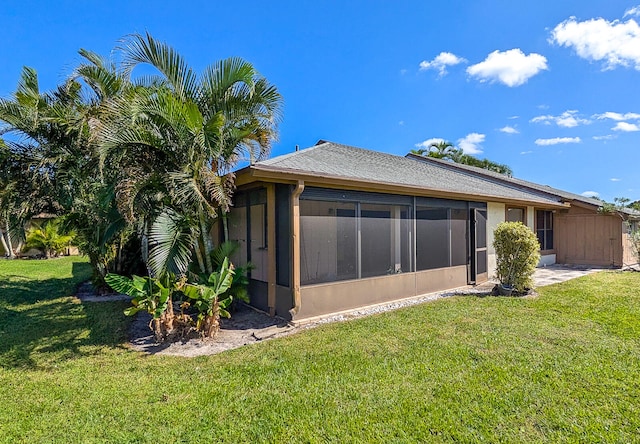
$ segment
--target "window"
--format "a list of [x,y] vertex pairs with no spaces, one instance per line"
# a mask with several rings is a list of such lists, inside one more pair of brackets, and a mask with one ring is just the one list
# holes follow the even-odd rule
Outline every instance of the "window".
[[302,285],[358,278],[357,277],[357,243],[356,204],[345,202],[330,202],[310,200],[300,200],[300,220],[301,240],[300,245],[301,265],[301,281]]
[[360,207],[361,263],[361,277],[370,277],[409,271],[409,233],[408,207],[392,205],[366,204],[362,203]]
[[305,285],[386,275],[411,271],[410,218],[410,207],[405,205],[375,204],[369,203],[313,200],[302,199],[300,203],[301,237],[301,284]]
[[416,213],[416,270],[423,270],[433,269],[466,264],[467,260],[467,213],[466,209],[459,209],[443,207],[418,207]]
[[511,222],[520,222],[526,225],[525,212],[525,208],[507,207],[506,214],[506,221]]
[[536,210],[536,234],[539,242],[541,250],[553,250],[553,211]]

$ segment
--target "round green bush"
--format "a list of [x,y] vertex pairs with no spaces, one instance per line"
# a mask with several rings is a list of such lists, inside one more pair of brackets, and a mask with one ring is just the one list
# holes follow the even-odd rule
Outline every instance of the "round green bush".
[[502,222],[495,228],[493,245],[495,249],[497,265],[496,276],[502,285],[510,287],[520,293],[525,292],[533,286],[532,276],[540,259],[540,248],[539,243],[535,235],[530,229],[520,222]]

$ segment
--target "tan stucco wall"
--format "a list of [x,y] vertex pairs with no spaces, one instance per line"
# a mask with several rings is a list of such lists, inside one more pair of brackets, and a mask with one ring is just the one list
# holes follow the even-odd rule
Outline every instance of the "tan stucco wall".
[[505,204],[501,203],[489,202],[487,204],[487,254],[488,274],[489,278],[495,277],[496,261],[495,250],[493,246],[494,238],[494,231],[498,224],[505,221],[505,210],[506,212]]
[[531,206],[527,206],[526,217],[526,224],[531,230],[535,232],[535,208]]
[[294,318],[294,322],[314,317],[361,307],[378,304],[428,293],[467,285],[467,273],[466,266],[459,266],[412,273],[404,273],[357,280],[353,280],[306,286],[301,287],[301,303],[300,310]]
[[[488,272],[489,278],[495,277],[496,263],[495,249],[493,247],[494,236],[493,233],[498,224],[505,221],[506,209],[506,205],[501,203],[489,202],[487,205],[488,218],[487,223],[488,260]],[[535,207],[531,206],[526,206],[526,224],[535,234]],[[538,266],[541,267],[550,265],[556,263],[556,254],[548,254],[542,256]]]
[[416,294],[422,294],[459,287],[467,284],[467,266],[465,265],[441,269],[420,271],[415,273],[416,279]]

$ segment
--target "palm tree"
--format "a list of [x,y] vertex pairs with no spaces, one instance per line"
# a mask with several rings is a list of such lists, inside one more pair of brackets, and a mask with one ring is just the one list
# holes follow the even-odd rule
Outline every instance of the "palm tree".
[[35,226],[30,228],[26,237],[26,244],[27,248],[34,248],[43,250],[46,258],[62,253],[67,247],[71,245],[74,235],[73,233],[69,234],[64,234],[61,230],[60,220],[54,219],[45,222],[43,226]]
[[429,157],[453,161],[454,163],[458,163],[476,167],[499,173],[511,177],[513,173],[511,169],[508,165],[502,164],[486,159],[479,159],[473,156],[464,153],[462,149],[456,147],[450,142],[442,140],[434,143],[427,147],[411,150],[412,154]]
[[[10,161],[2,162],[3,167],[12,166],[13,184],[20,198],[19,219],[12,213],[13,227],[20,227],[32,214],[43,211],[65,215],[64,227],[77,231],[80,250],[89,256],[94,272],[94,282],[100,286],[104,285],[103,278],[112,266],[117,269],[122,255],[122,247],[127,241],[131,232],[113,203],[112,175],[119,170],[115,164],[102,169],[92,135],[92,130],[103,111],[103,103],[121,92],[127,83],[117,73],[113,64],[109,64],[93,53],[80,50],[86,62],[80,65],[69,79],[52,92],[43,94],[39,89],[37,73],[32,68],[24,68],[15,93],[8,99],[0,99],[0,120],[6,123],[6,132],[17,132],[19,142],[13,142],[5,151]],[[9,187],[3,185],[5,201]]]
[[116,185],[120,205],[133,218],[140,217],[152,244],[149,263],[153,272],[168,271],[179,274],[184,273],[191,257],[195,253],[200,270],[207,273],[214,272],[210,256],[213,246],[209,233],[213,219],[228,211],[233,188],[232,167],[243,158],[258,159],[267,154],[276,135],[282,100],[276,89],[257,73],[251,64],[238,58],[225,59],[212,65],[198,76],[176,51],[148,35],[132,35],[119,46],[122,57],[123,74],[128,78],[137,66],[144,64],[156,69],[160,75],[145,78],[146,88],[135,88],[108,103],[108,112],[95,128],[103,162],[115,158],[123,160],[126,174]]
[[427,147],[411,150],[412,155],[413,154],[435,158],[453,160],[458,157],[462,154],[462,150],[455,148],[452,142],[442,140],[432,143]]
[[0,218],[2,245],[7,255],[11,258],[15,257],[13,249],[12,233],[21,232],[25,222],[43,206],[41,185],[50,179],[46,168],[36,162],[41,153],[40,144],[53,135],[54,130],[45,124],[43,117],[50,108],[51,97],[40,94],[37,75],[34,69],[24,67],[16,91],[11,99],[0,98],[0,119],[5,125],[0,131],[0,135],[11,133],[18,133],[18,141],[7,142],[3,140],[0,144]]

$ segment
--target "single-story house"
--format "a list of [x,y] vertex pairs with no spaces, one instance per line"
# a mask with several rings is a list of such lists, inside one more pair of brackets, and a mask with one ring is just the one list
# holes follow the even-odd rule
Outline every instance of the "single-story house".
[[312,147],[256,163],[236,172],[237,190],[227,224],[230,239],[240,243],[241,248],[232,260],[239,265],[251,261],[250,286],[251,303],[262,310],[296,321],[365,306],[486,281],[495,271],[495,253],[492,246],[494,228],[504,220],[521,221],[536,232],[542,248],[541,264],[564,263],[621,266],[625,258],[623,214],[599,214],[597,201],[471,167],[419,156],[404,157],[323,141]]

